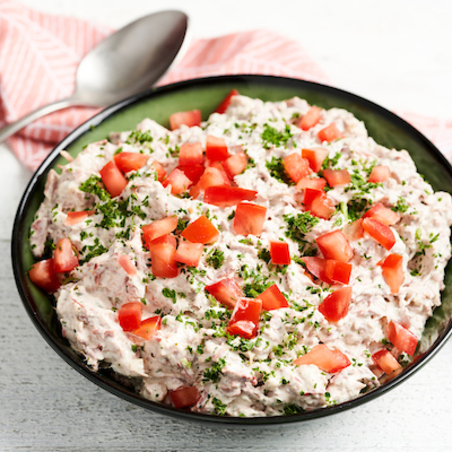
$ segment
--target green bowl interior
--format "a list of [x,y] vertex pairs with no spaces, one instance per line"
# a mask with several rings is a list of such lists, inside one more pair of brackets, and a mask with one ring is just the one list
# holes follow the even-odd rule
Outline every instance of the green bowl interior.
[[[141,98],[125,102],[122,107],[115,106],[102,112],[76,131],[56,148],[34,177],[25,194],[18,212],[13,240],[13,258],[17,283],[23,299],[35,324],[39,324],[40,331],[57,345],[60,353],[64,353],[88,372],[92,372],[62,337],[53,306],[53,300],[35,287],[25,274],[34,261],[27,238],[34,214],[42,201],[44,186],[48,170],[66,162],[58,154],[61,149],[65,149],[75,157],[86,144],[106,138],[111,131],[121,131],[133,129],[144,118],[149,117],[167,127],[170,114],[176,111],[200,109],[205,120],[232,88],[236,88],[241,94],[269,101],[283,100],[296,96],[307,99],[309,103],[326,108],[336,107],[348,109],[358,118],[364,121],[369,133],[378,143],[390,148],[407,149],[417,165],[418,170],[435,189],[452,193],[452,174],[450,166],[429,141],[418,132],[395,115],[372,103],[351,94],[325,86],[289,79],[253,76],[211,78],[192,83],[186,83],[153,91]],[[450,329],[450,320],[452,316],[452,271],[450,265],[447,270],[445,282],[446,288],[442,295],[443,305],[435,311],[433,316],[427,323],[420,348],[423,353],[430,348],[435,349],[443,343]],[[123,391],[113,378],[107,376],[108,384]],[[299,420],[304,415],[296,415]],[[398,379],[407,373],[407,369]],[[129,400],[135,399],[130,394]]]

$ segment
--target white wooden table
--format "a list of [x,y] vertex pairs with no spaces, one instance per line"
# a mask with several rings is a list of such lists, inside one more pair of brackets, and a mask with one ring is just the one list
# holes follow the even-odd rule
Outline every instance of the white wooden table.
[[[452,342],[448,343],[426,367],[401,386],[371,403],[333,417],[292,426],[246,430],[193,424],[153,414],[119,399],[100,389],[73,370],[50,349],[29,320],[17,294],[10,263],[10,237],[15,210],[31,173],[20,165],[5,146],[0,146],[0,285],[0,451],[30,450],[35,451],[147,450],[164,451],[182,450],[186,451],[217,450],[259,451],[294,450],[327,451],[400,450],[452,450],[449,439],[452,414]],[[405,110],[447,118],[452,118],[452,60],[450,52],[452,4],[446,0],[427,3],[423,1],[372,2],[322,0],[317,2],[297,1],[276,2],[232,0],[227,2],[170,0],[149,2],[145,0],[77,0],[21,0],[26,4],[51,12],[89,18],[117,28],[145,13],[164,8],[182,8],[191,15],[194,34],[202,38],[234,31],[268,27],[299,40],[320,63],[335,85],[363,96],[391,109]]]

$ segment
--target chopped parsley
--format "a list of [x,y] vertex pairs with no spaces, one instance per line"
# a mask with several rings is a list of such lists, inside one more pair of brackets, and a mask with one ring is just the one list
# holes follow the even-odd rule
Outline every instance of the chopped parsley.
[[287,237],[299,244],[299,249],[300,253],[304,253],[306,255],[312,255],[315,251],[314,249],[310,248],[308,243],[305,239],[305,234],[309,233],[313,227],[319,223],[319,218],[312,216],[309,212],[306,212],[295,215],[297,216],[292,216],[288,214],[282,216],[287,225],[287,230],[285,233],[286,237]]
[[224,252],[217,249],[213,250],[211,250],[208,255],[206,259],[207,264],[215,269],[219,269],[222,265],[225,259],[224,254]]
[[282,158],[271,157],[273,159],[266,161],[266,166],[269,171],[271,176],[280,182],[290,185],[294,184],[287,174],[285,170],[284,164]]
[[176,292],[174,289],[164,288],[162,291],[162,293],[164,297],[172,299],[173,304],[175,304],[177,300],[176,296]]
[[102,179],[98,176],[92,174],[88,179],[79,186],[79,190],[83,192],[89,193],[95,195],[102,201],[106,201],[112,198],[110,195],[103,187]]
[[206,369],[203,374],[203,380],[202,380],[204,383],[210,381],[214,383],[218,383],[220,381],[221,377],[221,372],[224,367],[226,363],[224,359],[220,358],[217,363],[213,363],[211,367]]
[[281,132],[267,124],[264,124],[265,129],[261,136],[264,143],[264,148],[269,150],[272,144],[278,147],[282,146],[287,147],[287,144],[291,137],[293,136],[290,130],[290,126],[286,125],[285,129]]

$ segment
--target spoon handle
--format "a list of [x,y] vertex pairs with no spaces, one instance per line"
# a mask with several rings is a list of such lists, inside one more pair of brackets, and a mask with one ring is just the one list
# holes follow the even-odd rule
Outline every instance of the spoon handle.
[[39,118],[55,111],[79,104],[79,103],[76,97],[69,97],[44,106],[34,111],[14,122],[0,129],[0,143],[12,135],[26,126]]

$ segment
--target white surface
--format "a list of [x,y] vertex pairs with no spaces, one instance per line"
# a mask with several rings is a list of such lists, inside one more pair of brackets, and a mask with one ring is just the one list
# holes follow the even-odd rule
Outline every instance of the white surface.
[[[429,364],[413,377],[386,395],[359,408],[328,418],[291,426],[247,430],[197,425],[160,416],[129,404],[98,388],[73,370],[50,349],[27,317],[16,290],[10,263],[10,237],[15,210],[31,174],[19,164],[5,146],[0,146],[0,190],[2,197],[0,208],[0,311],[0,451],[31,450],[35,451],[142,450],[168,451],[231,450],[247,451],[304,450],[316,451],[411,450],[450,450],[448,430],[452,413],[452,341],[448,343]],[[191,16],[193,34],[202,38],[242,30],[268,27],[299,40],[322,66],[335,85],[363,96],[391,109],[405,110],[447,118],[451,118],[452,90],[452,60],[450,56],[452,4],[447,1],[425,2],[421,1],[377,2],[341,1],[291,1],[266,3],[261,0],[218,2],[202,0],[183,1],[109,0],[39,0],[22,0],[22,2],[49,12],[84,17],[118,27],[146,13],[163,8],[184,9]]]

